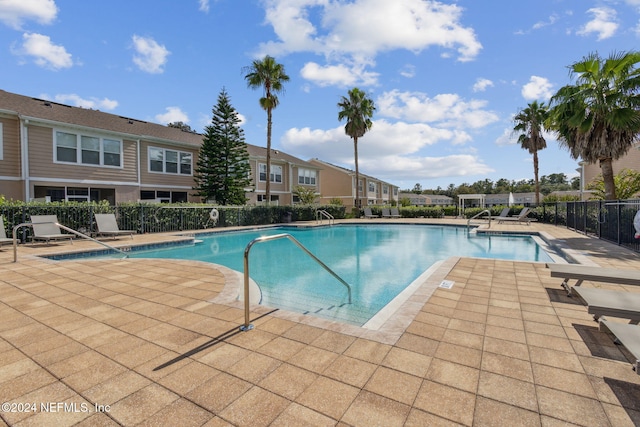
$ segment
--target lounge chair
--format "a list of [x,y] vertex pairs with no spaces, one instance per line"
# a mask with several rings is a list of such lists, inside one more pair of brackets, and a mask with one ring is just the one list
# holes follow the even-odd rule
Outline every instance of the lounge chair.
[[621,345],[623,348],[623,353],[632,364],[636,374],[640,374],[640,326],[615,322],[602,319],[600,322],[600,330],[611,335],[613,335],[615,343]]
[[396,218],[400,218],[401,216],[398,208],[392,208],[391,207],[390,212],[391,217]]
[[391,218],[390,208],[383,208],[381,209],[382,217],[385,218]]
[[378,215],[374,215],[370,207],[365,207],[364,210],[364,217],[367,218],[378,218]]
[[65,240],[69,240],[72,245],[73,234],[62,234],[59,225],[58,227],[59,222],[56,215],[31,215],[31,221],[33,232],[32,241],[40,240],[44,241],[48,244],[52,241]]
[[564,279],[560,286],[565,288],[570,295],[571,291],[569,284],[569,280],[576,280],[574,287],[580,286],[584,280],[598,282],[640,286],[640,271],[630,270],[624,270],[609,268],[605,268],[575,264],[559,264],[551,263],[546,266],[550,269],[551,277],[558,277]]
[[576,296],[578,300],[587,306],[588,313],[592,314],[595,320],[599,320],[603,316],[608,316],[626,319],[630,319],[630,323],[637,324],[640,322],[640,293],[619,291],[598,288],[582,287],[574,287],[571,288],[572,295]]
[[102,236],[111,236],[115,240],[117,236],[122,235],[129,235],[133,240],[133,234],[137,232],[134,230],[120,230],[117,224],[117,222],[114,214],[94,214],[95,219],[97,228],[97,235]]
[[498,216],[491,216],[491,219],[495,219],[493,220],[504,218],[508,218],[508,215],[510,211],[510,207],[505,207]]
[[13,243],[13,239],[7,237],[6,232],[4,226],[4,219],[2,215],[0,215],[0,246]]
[[497,217],[497,222],[500,223],[507,221],[507,222],[512,221],[523,222],[530,226],[530,221],[536,221],[533,219],[526,216],[531,212],[530,208],[524,207],[518,215],[512,216],[506,216],[498,218]]

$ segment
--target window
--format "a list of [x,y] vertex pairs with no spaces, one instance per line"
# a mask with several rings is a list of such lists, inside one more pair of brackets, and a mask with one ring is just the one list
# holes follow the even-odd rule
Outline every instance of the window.
[[55,152],[54,157],[54,162],[72,163],[84,165],[118,167],[122,167],[122,141],[87,135],[80,135],[68,132],[56,131],[54,144]]
[[371,192],[376,192],[376,183],[372,182],[369,182],[368,187],[368,191]]
[[153,147],[149,147],[148,151],[149,155],[149,171],[153,172],[173,174],[188,175],[192,175],[192,164],[193,154],[189,152],[184,152],[173,150]]
[[315,185],[316,183],[316,172],[315,170],[303,169],[298,169],[298,183],[300,184],[311,185]]
[[0,160],[3,160],[3,125],[0,121]]
[[358,180],[358,194],[361,195],[362,195],[363,191],[363,184],[362,180]]
[[[276,183],[282,183],[282,166],[272,164],[271,166],[270,181]],[[266,181],[266,173],[267,169],[266,164],[259,163],[259,180],[262,182]]]
[[188,195],[187,192],[182,191],[144,190],[140,190],[140,200],[145,201],[156,201],[162,203],[180,203],[187,202]]
[[388,185],[383,185],[383,194],[388,195],[389,193],[389,189]]
[[[279,205],[279,195],[271,195],[270,200],[271,198],[271,204]],[[266,202],[266,195],[257,194],[257,201],[258,203],[262,203]]]
[[96,136],[86,135],[77,135],[74,133],[56,131],[54,144],[55,148],[55,162],[68,163],[74,163],[82,165],[97,166],[107,166],[122,167],[122,141],[113,139],[100,138]]

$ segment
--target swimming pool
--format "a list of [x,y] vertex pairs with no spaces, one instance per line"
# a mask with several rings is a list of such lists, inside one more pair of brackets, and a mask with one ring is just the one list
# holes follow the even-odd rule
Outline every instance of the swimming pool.
[[352,303],[348,304],[347,289],[287,238],[254,245],[249,256],[251,278],[260,286],[263,305],[311,315],[362,326],[434,263],[452,256],[479,257],[526,261],[553,262],[552,258],[529,236],[517,235],[485,235],[469,233],[465,227],[421,225],[377,224],[373,225],[337,225],[329,227],[281,227],[247,231],[214,233],[198,236],[198,243],[149,251],[133,251],[130,256],[136,258],[161,258],[199,260],[223,265],[239,272],[243,272],[243,252],[248,243],[257,237],[285,233],[291,234],[349,284],[352,288]]

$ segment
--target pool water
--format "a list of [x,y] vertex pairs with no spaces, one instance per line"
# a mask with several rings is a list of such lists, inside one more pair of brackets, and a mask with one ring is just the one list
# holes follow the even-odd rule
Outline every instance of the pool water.
[[263,305],[321,317],[355,325],[363,325],[433,264],[453,256],[478,257],[525,261],[554,262],[531,236],[497,235],[477,235],[462,227],[419,225],[342,225],[308,228],[282,227],[248,231],[219,233],[197,238],[202,242],[191,245],[151,251],[130,252],[130,256],[136,258],[162,258],[199,260],[223,265],[243,273],[243,254],[248,243],[257,237],[285,233],[291,234],[352,287],[352,303],[348,305],[348,293],[345,287],[287,238],[258,243],[252,247],[249,258],[250,276],[261,288]]

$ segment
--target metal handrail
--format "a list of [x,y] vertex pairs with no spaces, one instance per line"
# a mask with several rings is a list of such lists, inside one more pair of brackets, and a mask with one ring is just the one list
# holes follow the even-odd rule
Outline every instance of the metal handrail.
[[246,247],[244,253],[244,300],[245,322],[240,328],[241,331],[247,331],[253,329],[253,325],[250,322],[249,286],[249,252],[253,245],[257,243],[279,239],[286,238],[290,240],[306,253],[328,272],[348,289],[348,301],[350,305],[352,302],[352,297],[351,286],[325,264],[296,239],[291,234],[285,233],[276,235],[264,236],[253,239]]
[[316,213],[316,220],[317,222],[321,222],[322,218],[321,219],[322,216],[326,217],[329,221],[330,226],[335,221],[335,217],[325,210],[317,210]]
[[471,217],[467,222],[467,230],[470,226],[470,224],[472,220],[477,218],[483,214],[485,213],[488,214],[488,218],[489,222],[488,224],[488,228],[490,228],[491,224],[491,214],[490,210],[486,209]]
[[[66,231],[76,235],[83,238],[93,241],[110,249],[120,253],[123,255],[123,258],[127,258],[128,254],[121,250],[110,245],[106,243],[93,238],[87,235],[72,229],[56,222],[44,222],[38,224],[53,224]],[[33,223],[29,222],[30,223],[22,223],[17,225],[13,227],[12,232],[13,242],[14,258],[14,262],[17,262],[17,230],[21,227],[28,226],[33,228]]]

